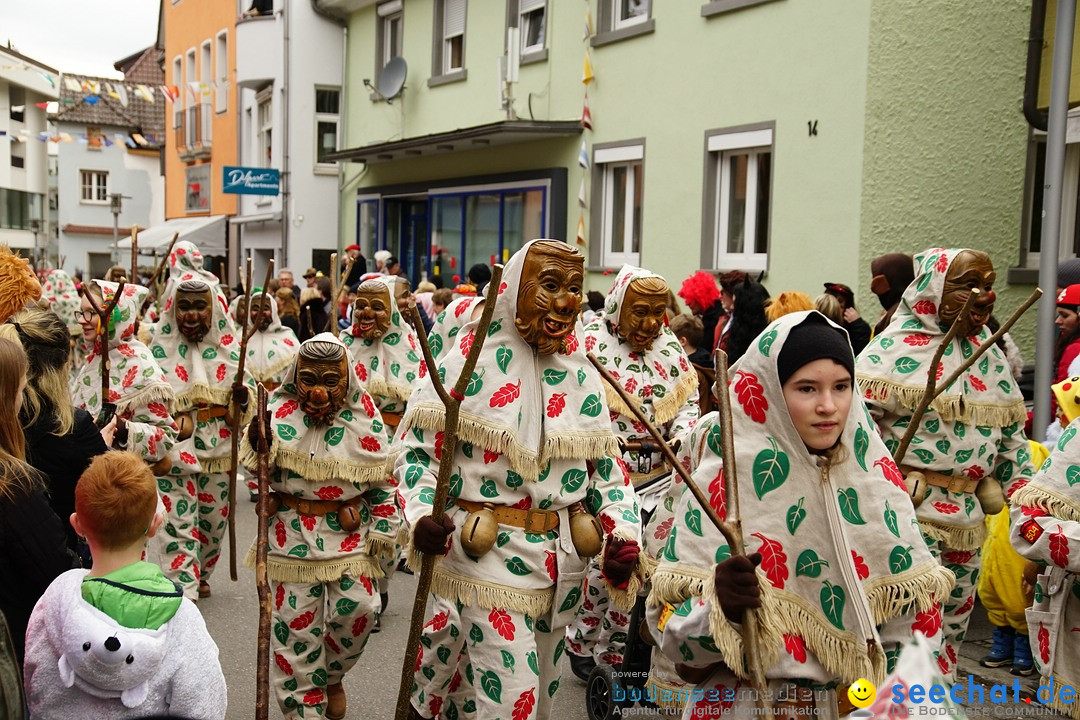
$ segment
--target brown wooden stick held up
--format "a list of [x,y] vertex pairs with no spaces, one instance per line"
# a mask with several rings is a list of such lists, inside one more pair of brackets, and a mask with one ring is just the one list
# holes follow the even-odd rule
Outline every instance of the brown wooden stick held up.
[[[229,473],[228,495],[229,499],[229,521],[228,525],[230,549],[230,579],[237,581],[237,557],[235,520],[236,500],[236,489],[239,437],[241,430],[241,414],[239,406],[235,402],[235,398],[231,398],[230,402],[233,406],[231,429],[231,458]],[[237,374],[233,384],[234,389],[244,384],[248,340],[258,326],[248,323],[251,309],[251,295],[249,290],[247,297],[246,310],[242,315],[241,334]],[[246,262],[245,278],[246,282],[245,287],[251,289],[252,261],[250,255]],[[264,289],[272,275],[274,259],[268,261]],[[266,297],[265,290],[260,305],[260,311],[265,308]]]
[[[443,436],[442,456],[433,500],[431,517],[440,526],[445,512],[457,443],[457,429],[459,418],[460,401],[470,380],[486,337],[497,301],[497,292],[485,305],[475,332],[474,341],[452,390],[448,392],[440,378],[419,313],[414,303],[410,303],[410,310],[431,381],[446,409]],[[417,587],[413,608],[409,636],[403,663],[395,716],[396,720],[407,720],[416,659],[420,641],[433,572],[435,556],[423,552],[421,568],[417,575]],[[492,267],[491,288],[499,288],[503,270],[501,263]]]
[[137,225],[131,226],[131,271],[129,277],[129,281],[138,285],[139,281],[137,271],[138,233],[139,229]]
[[[621,385],[591,352],[587,356],[601,376],[618,395],[656,441],[661,452],[695,498],[713,524],[726,540],[733,555],[745,554],[738,511],[738,494],[735,479],[734,449],[731,434],[731,413],[730,400],[727,394],[727,369],[726,354],[718,350],[716,384],[720,387],[719,398],[723,437],[724,485],[729,519],[721,519],[706,496],[694,482],[689,472],[682,465],[657,428],[631,399]],[[745,612],[742,625],[744,640],[744,649],[752,682],[760,691],[767,687],[759,657],[756,614],[751,610]],[[759,702],[765,703],[763,692],[757,692]]]
[[[977,362],[982,355],[990,349],[1041,296],[1044,292],[1039,288],[1035,288],[1029,296],[986,342],[976,348],[975,352],[945,379],[938,388],[936,381],[936,370],[945,349],[955,337],[958,325],[955,320],[936,352],[931,366],[928,370],[928,383],[922,399],[910,419],[909,424],[894,454],[894,461],[897,465],[901,464],[924,414],[936,397],[953,385],[959,377]],[[958,317],[966,317],[978,291],[973,290]]]
[[267,405],[268,399],[266,388],[259,384],[257,391],[257,398],[258,458],[257,470],[259,497],[257,506],[258,522],[255,575],[259,604],[258,638],[257,646],[256,709],[256,720],[267,720],[269,709],[269,667],[272,614],[272,601],[267,569],[268,533],[270,510],[269,470],[268,463],[270,439],[264,434],[269,422]]
[[[98,339],[101,344],[101,395],[102,411],[104,412],[105,406],[110,400],[110,372],[111,368],[108,332],[108,321],[110,316],[120,300],[126,283],[121,280],[112,299],[102,309],[94,296],[88,289],[88,283],[82,286],[82,293],[99,317],[99,334]],[[98,421],[102,420],[104,416],[99,416]]]
[[160,279],[161,273],[169,259],[173,248],[179,237],[179,232],[175,232],[164,254],[158,263],[150,280],[151,289],[153,290],[155,303],[160,296],[165,281]]

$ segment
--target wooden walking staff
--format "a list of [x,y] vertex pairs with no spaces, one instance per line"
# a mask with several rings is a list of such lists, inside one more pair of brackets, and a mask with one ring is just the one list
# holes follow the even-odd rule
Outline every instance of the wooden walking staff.
[[[1013,325],[1044,293],[1040,288],[1035,288],[1029,296],[989,339],[977,347],[974,353],[937,386],[937,368],[945,350],[956,336],[960,323],[955,320],[938,347],[928,371],[927,387],[919,404],[913,412],[906,430],[893,456],[895,463],[899,466],[902,462],[925,413],[934,399],[958,380],[962,374],[972,367],[987,350],[998,342],[1001,338]],[[974,302],[980,293],[979,289],[972,289],[957,319],[967,317]]]
[[137,225],[131,226],[131,270],[128,280],[133,283],[139,284],[139,280],[137,272],[138,234],[139,229]]
[[339,336],[338,317],[340,306],[338,295],[341,287],[348,277],[355,262],[355,258],[349,258],[344,272],[340,276],[336,273],[338,253],[333,253],[330,260],[331,268],[330,276],[332,285],[331,290],[331,295],[332,299],[331,303],[330,330],[336,338]]
[[106,417],[106,409],[110,396],[110,371],[111,367],[109,350],[108,327],[109,318],[119,302],[126,283],[121,280],[112,299],[102,308],[88,288],[88,283],[82,286],[81,291],[99,318],[99,339],[101,343],[101,394],[102,412],[96,420],[99,427],[103,427],[112,418]]
[[[471,377],[486,337],[499,293],[494,292],[484,307],[469,351],[460,374],[451,390],[447,391],[439,375],[419,313],[414,303],[410,302],[410,310],[432,384],[445,407],[442,454],[432,507],[431,517],[440,527],[444,516],[453,466],[452,459],[456,451],[460,403]],[[417,576],[417,585],[407,646],[403,662],[395,718],[399,720],[406,720],[409,713],[410,699],[416,661],[434,566],[435,556],[422,552],[422,564]],[[500,263],[493,266],[489,287],[496,289],[500,287],[503,267]]]
[[179,237],[179,232],[175,233],[164,254],[156,266],[153,274],[150,279],[149,284],[152,290],[155,303],[156,304],[165,283],[160,277],[165,265],[169,259],[173,248]]
[[[733,436],[731,426],[731,407],[728,393],[727,354],[718,349],[715,363],[716,367],[715,381],[720,409],[726,518],[721,520],[708,498],[693,481],[689,472],[682,465],[657,428],[631,399],[621,385],[591,352],[586,355],[606,382],[610,385],[658,444],[660,452],[679,475],[711,521],[728,543],[732,556],[745,554],[739,511]],[[746,610],[743,615],[742,630],[744,652],[751,683],[758,690],[756,700],[763,708],[772,705],[765,698],[767,686],[759,652],[757,616],[755,610]]]
[[272,617],[272,601],[267,569],[268,541],[270,508],[269,471],[269,454],[270,438],[266,436],[266,430],[269,426],[268,397],[265,387],[260,384],[257,388],[257,444],[254,448],[258,455],[257,473],[259,496],[257,507],[258,521],[255,574],[259,605],[256,684],[256,720],[267,720],[269,709],[269,666]]
[[[231,423],[231,459],[229,467],[229,479],[228,488],[229,506],[228,522],[230,550],[230,579],[237,581],[236,538],[235,516],[236,504],[236,483],[238,468],[239,437],[241,430],[241,418],[239,412],[234,412]],[[241,338],[237,374],[233,384],[234,388],[243,384],[246,361],[248,340],[257,329],[257,324],[249,324],[252,300],[250,291],[251,285],[252,261],[250,255],[246,262],[246,268],[244,276],[247,296],[245,311],[242,315],[241,326]],[[267,265],[263,288],[267,286],[272,275],[274,260],[270,259]],[[259,308],[260,313],[264,312],[268,301],[265,290],[261,296]]]

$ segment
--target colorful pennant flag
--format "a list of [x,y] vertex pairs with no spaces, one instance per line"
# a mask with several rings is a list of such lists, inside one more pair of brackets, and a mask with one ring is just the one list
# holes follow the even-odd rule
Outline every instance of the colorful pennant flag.
[[587,207],[586,198],[586,189],[585,191],[586,181],[585,176],[583,173],[579,189],[578,200],[579,206],[583,209]]
[[592,119],[590,110],[588,93],[586,91],[584,100],[584,104],[580,123],[583,128],[591,131],[593,129],[592,124]]
[[584,29],[583,42],[587,42],[594,34],[592,18],[591,17],[591,12],[588,6],[586,6]]
[[153,104],[155,102],[153,92],[147,85],[140,84],[135,86],[135,91],[149,103]]
[[579,217],[577,225],[576,240],[577,244],[584,246],[586,245],[585,232],[585,227],[583,214],[579,214]]
[[179,91],[176,85],[161,85],[160,89],[162,93],[171,103],[175,103],[179,95]]
[[67,90],[71,92],[82,92],[82,86],[80,82],[76,79],[72,77],[64,77],[64,84]]
[[589,160],[587,144],[586,140],[583,137],[579,152],[578,163],[581,168],[588,170],[590,165]]
[[583,70],[582,81],[586,86],[595,80],[590,55],[586,48],[583,66]]

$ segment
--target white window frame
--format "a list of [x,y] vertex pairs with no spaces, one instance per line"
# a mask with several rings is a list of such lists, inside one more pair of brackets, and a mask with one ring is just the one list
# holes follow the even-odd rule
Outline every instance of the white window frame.
[[[633,251],[635,202],[639,195],[634,168],[640,166],[642,183],[644,174],[644,143],[595,148],[593,161],[598,170],[600,181],[600,220],[601,264],[606,267],[617,267],[623,264],[640,265],[641,249],[644,240],[640,235],[637,239],[638,251]],[[613,251],[615,184],[613,180],[617,168],[627,169],[627,179],[624,200],[622,250],[618,252]]]
[[[106,205],[110,204],[108,180],[109,176],[109,171],[89,169],[79,169],[79,190],[80,204],[93,205]],[[104,198],[97,198],[98,195],[104,195]],[[88,190],[90,197],[86,197]]]
[[215,110],[218,114],[228,111],[228,97],[229,81],[228,70],[229,66],[228,57],[228,30],[223,30],[216,35],[215,46],[215,70],[214,79],[216,83],[215,92]]
[[638,15],[632,15],[624,18],[621,13],[623,0],[608,0],[611,4],[610,8],[611,16],[611,30],[619,30],[635,26],[646,22],[651,18],[652,4],[652,0],[637,0],[644,8],[645,12]]
[[185,94],[186,90],[183,78],[183,60],[182,56],[178,55],[173,58],[173,85],[177,88],[178,96],[173,103],[173,128],[176,129],[182,126],[183,118],[182,113],[185,103]]
[[[441,62],[438,74],[445,75],[463,72],[465,68],[465,40],[466,18],[468,8],[467,0],[441,0],[436,6],[440,14],[441,56]],[[452,65],[454,40],[460,40],[460,64],[456,66]]]
[[200,102],[199,96],[189,101],[193,90],[190,84],[197,81],[196,50],[193,46],[187,51],[185,59],[186,65],[185,82],[181,89],[185,99],[184,105],[186,114],[185,130],[186,146],[193,147],[197,141],[195,123],[190,122],[191,116],[189,110]]
[[[391,0],[377,6],[379,40],[377,44],[379,54],[377,71],[382,69],[393,57],[401,55],[403,39],[403,2],[399,0]],[[394,54],[391,49],[396,45],[399,53]]]
[[[522,57],[543,52],[546,47],[547,33],[547,0],[517,0],[516,19],[520,34],[521,51]],[[541,41],[537,44],[527,45],[528,31],[532,24],[538,17],[543,27]]]
[[[774,132],[771,127],[713,134],[707,138],[707,149],[710,154],[715,176],[712,184],[714,188],[711,236],[714,250],[714,267],[759,271],[767,270],[770,240],[766,233],[765,252],[756,252],[752,246],[757,231],[758,183],[757,179],[758,161],[761,155],[769,154],[771,174],[774,149]],[[748,159],[745,187],[745,214],[743,230],[743,252],[728,252],[728,227],[731,211],[729,200],[732,180],[730,159],[739,155],[746,155]],[[769,187],[769,219],[772,211],[772,191]],[[747,250],[748,242],[752,247]]]
[[[338,113],[315,112],[313,124],[314,144],[314,165],[317,170],[332,170],[336,172],[339,163],[331,161],[319,161],[318,154],[321,145],[318,128],[320,122],[328,123],[332,122],[335,126],[335,150],[340,140],[340,112],[342,97],[342,91],[340,87],[334,86],[318,86],[314,88],[316,95],[320,91],[329,91],[336,92],[338,96]],[[317,102],[312,106],[317,107]]]
[[[254,165],[257,167],[272,168],[273,136],[273,86],[271,85],[257,93],[256,98],[255,130],[256,144],[256,156]],[[267,159],[267,148],[271,154],[270,160]]]

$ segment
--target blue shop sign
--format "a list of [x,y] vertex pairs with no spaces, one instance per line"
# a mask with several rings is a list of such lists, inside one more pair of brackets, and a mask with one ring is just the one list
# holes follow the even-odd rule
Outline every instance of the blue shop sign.
[[280,191],[280,174],[278,169],[225,166],[223,173],[223,189],[224,193],[239,194],[265,195],[276,196]]

